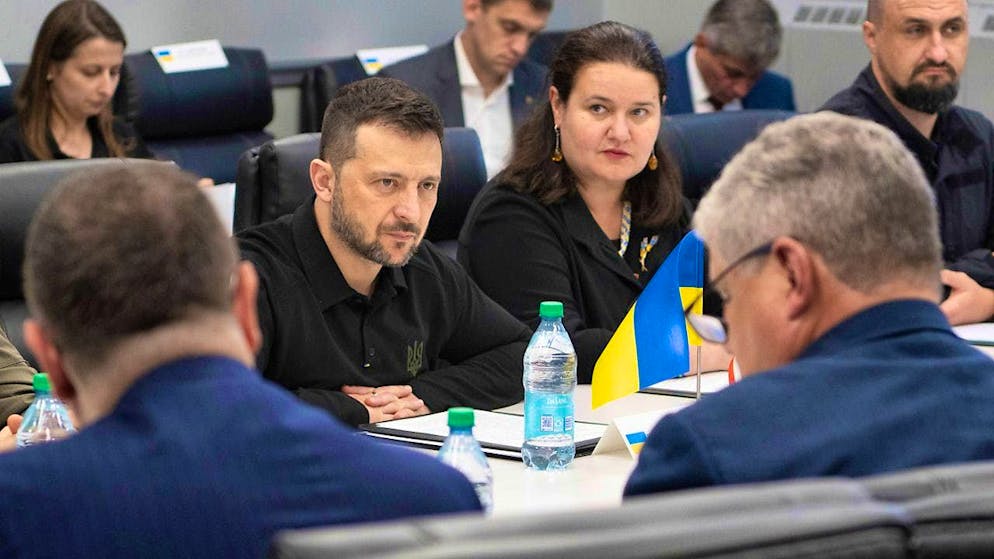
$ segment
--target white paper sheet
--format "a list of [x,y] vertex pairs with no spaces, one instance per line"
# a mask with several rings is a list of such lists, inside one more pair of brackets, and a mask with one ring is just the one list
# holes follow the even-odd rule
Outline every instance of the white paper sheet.
[[167,74],[227,67],[228,61],[218,39],[156,46],[150,49],[163,71]]
[[413,45],[381,48],[361,49],[356,52],[356,55],[367,74],[371,76],[376,74],[384,67],[408,58],[422,54],[428,51],[428,46],[423,44],[418,45]]

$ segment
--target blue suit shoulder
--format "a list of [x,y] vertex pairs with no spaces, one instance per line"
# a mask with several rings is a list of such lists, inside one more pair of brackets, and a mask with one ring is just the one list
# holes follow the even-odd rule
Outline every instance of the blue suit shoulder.
[[767,70],[761,76],[742,100],[743,108],[748,109],[774,109],[796,111],[796,106],[791,81],[784,75]]
[[382,69],[378,75],[400,79],[416,87],[433,78],[438,68],[451,67],[454,75],[456,73],[455,64],[455,51],[452,41],[434,47],[422,54],[398,62]]
[[693,112],[689,82],[687,72],[686,57],[690,45],[664,59],[667,75],[667,94],[665,104],[665,114],[681,114]]

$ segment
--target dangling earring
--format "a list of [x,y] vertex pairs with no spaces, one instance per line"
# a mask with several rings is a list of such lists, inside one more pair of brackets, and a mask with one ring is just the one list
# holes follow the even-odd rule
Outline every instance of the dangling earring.
[[655,171],[658,167],[658,160],[653,151],[650,156],[647,162],[647,166],[650,171]]
[[560,129],[558,126],[554,126],[555,136],[555,147],[551,159],[554,162],[562,162],[563,156],[560,146]]

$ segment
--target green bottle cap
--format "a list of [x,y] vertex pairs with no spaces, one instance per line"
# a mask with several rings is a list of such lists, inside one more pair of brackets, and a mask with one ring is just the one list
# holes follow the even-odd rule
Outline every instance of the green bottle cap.
[[40,393],[42,392],[47,393],[51,392],[50,382],[47,373],[35,373],[33,377],[33,388],[36,393]]
[[559,318],[563,318],[563,306],[562,302],[556,301],[544,301],[540,303],[539,314],[540,318],[546,319]]
[[448,426],[451,428],[460,428],[473,427],[475,423],[474,410],[468,407],[454,407],[448,409]]

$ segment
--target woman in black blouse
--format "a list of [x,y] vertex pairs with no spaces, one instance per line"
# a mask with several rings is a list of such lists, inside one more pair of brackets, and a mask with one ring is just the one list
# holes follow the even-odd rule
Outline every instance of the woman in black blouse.
[[[565,308],[564,323],[577,350],[579,382],[590,382],[594,364],[614,331],[649,280],[689,228],[689,207],[683,198],[678,173],[658,141],[666,83],[664,60],[648,33],[614,22],[603,22],[572,33],[563,41],[550,67],[549,101],[540,106],[518,131],[511,161],[475,201],[460,235],[459,260],[486,293],[533,329],[538,323],[538,306],[542,300],[562,300]],[[719,347],[706,348],[705,367],[727,365],[728,357]]]
[[53,159],[109,157],[151,157],[151,154],[132,127],[112,115],[111,102],[120,79],[126,40],[120,26],[102,6],[92,0],[68,0],[55,7],[46,18],[36,40],[29,65],[15,95],[17,114],[0,124],[0,163]]

